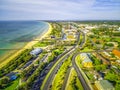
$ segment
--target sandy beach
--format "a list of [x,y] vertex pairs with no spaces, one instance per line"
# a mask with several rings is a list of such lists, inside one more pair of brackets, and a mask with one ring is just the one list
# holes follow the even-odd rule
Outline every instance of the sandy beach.
[[0,64],[1,67],[0,68],[1,68],[6,64],[17,56],[23,51],[26,49],[29,49],[30,48],[38,42],[49,35],[52,30],[52,26],[48,23],[49,26],[48,31],[43,33],[42,35],[38,36],[38,38],[28,43],[20,50],[19,50],[12,55],[7,59],[1,63]]

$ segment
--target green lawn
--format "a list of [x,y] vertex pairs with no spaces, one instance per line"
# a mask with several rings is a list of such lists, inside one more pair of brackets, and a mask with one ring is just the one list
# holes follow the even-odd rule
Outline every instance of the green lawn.
[[120,38],[114,38],[114,41],[119,42],[120,42]]
[[92,51],[93,51],[93,50],[87,47],[84,47],[81,51],[81,52]]
[[80,54],[78,54],[75,59],[76,62],[79,67],[82,67],[81,63],[82,61],[80,57]]
[[37,47],[44,47],[48,45],[48,44],[40,42],[41,43],[38,43],[34,46]]
[[69,79],[68,77],[67,85],[65,90],[84,90],[81,84],[81,83],[78,78],[77,75],[76,71],[75,71],[73,67],[70,72]]
[[9,86],[8,86],[4,89],[2,90],[15,90],[16,88],[19,84],[19,82],[20,78],[15,79],[17,80],[11,82]]

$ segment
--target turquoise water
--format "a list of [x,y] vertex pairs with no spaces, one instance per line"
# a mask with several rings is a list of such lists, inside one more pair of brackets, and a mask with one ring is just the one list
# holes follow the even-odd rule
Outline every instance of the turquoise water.
[[[3,55],[9,53],[9,51],[13,49],[13,50],[16,49],[24,47],[26,44],[27,43],[31,41],[37,37],[37,36],[41,35],[48,30],[49,26],[46,22],[34,21],[0,21],[0,57],[1,59]],[[1,49],[6,49],[4,50]]]

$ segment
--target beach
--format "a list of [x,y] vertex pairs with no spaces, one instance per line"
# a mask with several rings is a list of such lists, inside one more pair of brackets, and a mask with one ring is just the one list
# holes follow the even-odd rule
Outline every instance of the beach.
[[52,26],[48,23],[49,27],[47,31],[47,32],[42,33],[42,35],[38,36],[37,39],[32,40],[34,41],[31,41],[28,43],[21,49],[17,51],[12,55],[4,61],[1,63],[0,64],[1,67],[0,68],[1,68],[10,61],[20,54],[22,54],[20,53],[26,49],[29,49],[34,45],[44,38],[48,36],[52,30]]

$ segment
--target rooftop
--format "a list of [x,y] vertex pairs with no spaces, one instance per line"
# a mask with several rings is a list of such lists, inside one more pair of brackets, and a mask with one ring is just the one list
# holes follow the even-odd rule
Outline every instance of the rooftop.
[[40,48],[36,48],[29,53],[32,55],[37,55],[42,52],[42,49]]
[[105,80],[99,80],[101,81],[96,81],[96,83],[100,85],[102,90],[114,90],[114,87],[113,86],[109,81]]
[[92,61],[89,57],[87,53],[81,53],[80,56],[84,58],[84,61],[81,63],[88,62],[92,62]]

